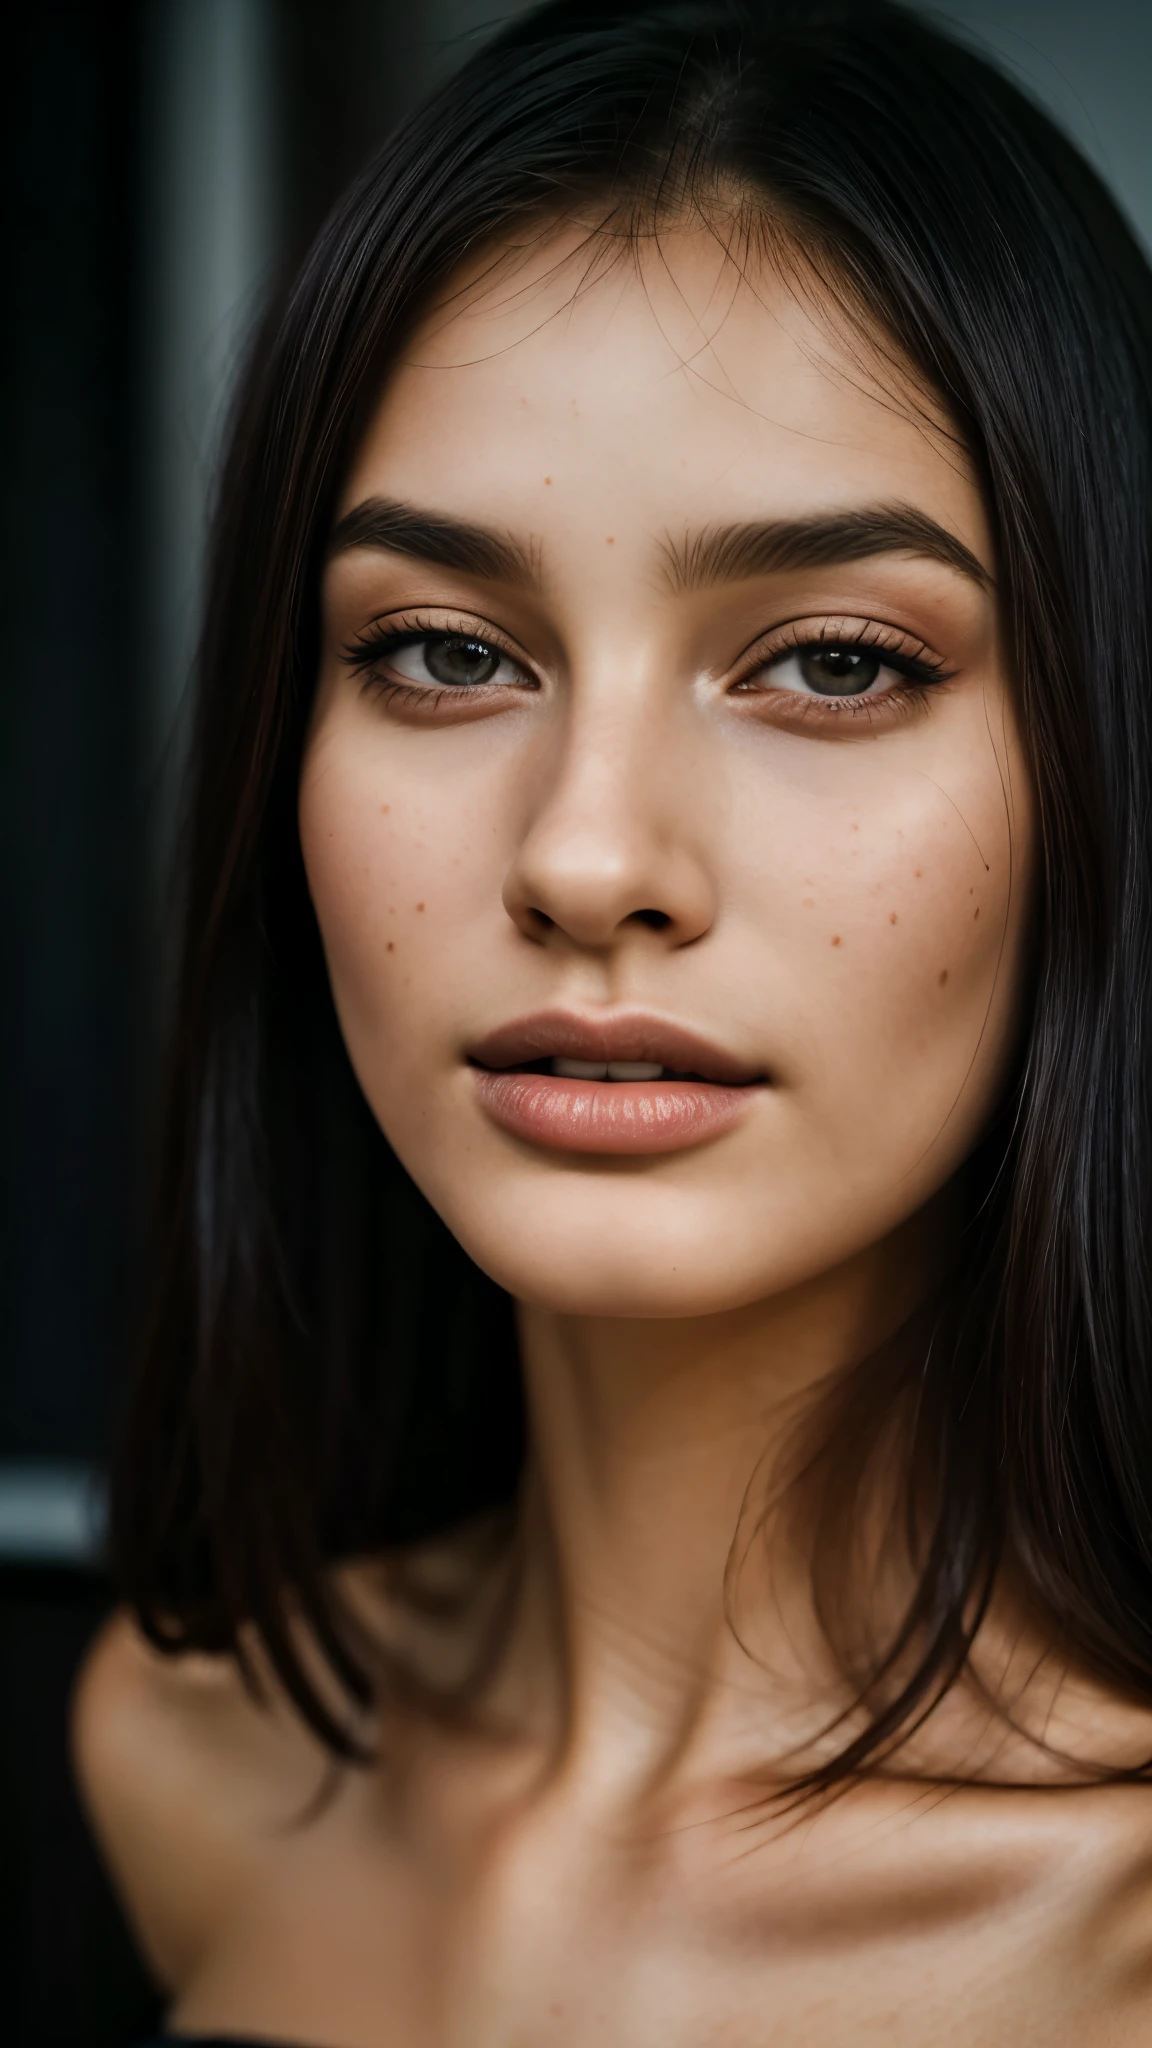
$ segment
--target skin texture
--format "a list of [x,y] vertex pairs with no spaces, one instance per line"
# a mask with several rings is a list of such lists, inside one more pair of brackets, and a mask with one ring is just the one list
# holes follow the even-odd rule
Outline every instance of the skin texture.
[[[364,1093],[400,1157],[472,1256],[518,1299],[532,1440],[506,1649],[487,1693],[464,1724],[390,1713],[377,1767],[342,1777],[318,1819],[299,1823],[324,1774],[317,1749],[276,1696],[261,1710],[211,1658],[160,1665],[119,1620],[92,1658],[76,1718],[80,1773],[137,1923],[187,2029],[247,2030],[325,2048],[468,2048],[584,2044],[1132,2043],[1148,2038],[1150,1822],[1144,1792],[1067,1789],[1064,1768],[957,1694],[905,1756],[909,1776],[870,1784],[797,1823],[767,1796],[840,1701],[808,1606],[805,1561],[771,1517],[748,1549],[766,1481],[808,1392],[895,1327],[937,1273],[955,1225],[951,1183],[993,1109],[1019,1030],[1035,830],[1027,769],[997,634],[994,560],[971,469],[930,400],[847,315],[767,264],[741,269],[699,224],[632,253],[588,249],[574,229],[484,259],[429,316],[387,389],[345,483],[340,519],[385,500],[490,531],[501,548],[455,567],[376,544],[335,545],[324,577],[324,654],[299,795],[302,844],[343,1032]],[[468,1055],[510,1021],[557,1008],[596,1023],[641,1011],[705,1037],[755,1075],[727,1128],[672,1151],[602,1155],[528,1142],[492,1117]],[[1008,1612],[990,1630],[985,1657],[1020,1719],[1086,1756],[1148,1748],[1143,1721],[1064,1674]],[[952,540],[951,561],[908,545],[805,566],[774,559],[719,580],[713,541],[722,528],[869,514],[880,506],[933,522]],[[432,1673],[463,1661],[498,1577],[478,1532],[414,1564],[462,1593],[456,1629],[407,1622],[379,1565],[349,1571],[349,1597]],[[833,635],[928,659],[944,680],[851,705],[812,695],[788,647]],[[417,651],[360,658],[379,623],[484,639],[504,657],[493,685],[446,694],[430,684]],[[1026,1780],[934,1793],[912,1773]],[[733,1542],[749,1559],[725,1601]]]
[[[299,810],[304,851],[344,1034],[366,1095],[402,1160],[475,1259],[520,1299],[586,1316],[709,1315],[779,1294],[875,1245],[919,1208],[964,1157],[986,1116],[1011,1028],[1030,839],[1026,782],[997,651],[993,595],[941,563],[903,554],[678,593],[667,556],[689,536],[744,522],[907,503],[930,515],[992,569],[980,500],[954,446],[872,382],[819,319],[782,292],[744,287],[709,237],[635,270],[626,257],[573,305],[578,275],[550,250],[426,333],[395,380],[347,481],[345,509],[382,494],[510,533],[538,565],[539,592],[452,575],[365,547],[338,554],[327,571],[325,658]],[[573,1163],[508,1141],[480,1110],[463,1052],[498,1024],[553,1004],[594,1013],[642,1006],[693,1026],[774,1078],[726,1141],[652,1162],[637,1171]],[[924,708],[893,697],[855,708],[764,690],[733,694],[750,649],[770,632],[821,631],[828,619],[858,622],[957,671]],[[498,633],[539,680],[460,703],[383,702],[339,657],[377,617]]]

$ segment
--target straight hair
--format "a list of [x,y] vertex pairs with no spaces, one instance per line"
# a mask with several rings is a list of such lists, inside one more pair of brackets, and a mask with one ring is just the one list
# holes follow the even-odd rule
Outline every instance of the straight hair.
[[[177,979],[148,1332],[114,1487],[114,1555],[124,1589],[154,1644],[231,1651],[250,1672],[253,1639],[307,1722],[338,1756],[359,1755],[352,1721],[374,1698],[365,1649],[335,1591],[334,1561],[403,1547],[514,1499],[525,1444],[511,1304],[457,1246],[396,1161],[361,1097],[339,1035],[297,838],[297,785],[317,664],[319,573],[343,477],[392,366],[426,310],[476,254],[567,216],[625,234],[728,203],[809,272],[935,396],[977,471],[993,533],[1003,633],[1034,784],[1039,840],[1028,1014],[1003,1105],[970,1164],[973,1215],[931,1332],[894,1376],[858,1373],[827,1420],[812,1568],[818,1584],[847,1562],[860,1479],[895,1412],[916,1584],[906,1615],[859,1688],[866,1718],[802,1784],[827,1789],[889,1757],[965,1669],[978,1625],[1004,1576],[1068,1659],[1123,1696],[1152,1706],[1152,1387],[1149,1313],[1152,768],[1149,562],[1152,274],[1116,204],[1069,140],[986,60],[924,19],[884,0],[690,0],[618,5],[556,0],[507,27],[399,128],[340,203],[264,323],[240,390],[219,490],[190,762]],[[302,1627],[339,1683],[321,1683],[300,1649]]]

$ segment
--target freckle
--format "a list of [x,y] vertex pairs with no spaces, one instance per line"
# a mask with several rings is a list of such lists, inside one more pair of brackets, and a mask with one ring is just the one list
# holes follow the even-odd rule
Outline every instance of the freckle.
[[416,912],[424,912],[425,908],[424,902],[420,902],[416,904]]
[[394,942],[387,942],[386,950],[390,952],[394,951]]
[[606,544],[614,544],[614,536],[606,536]]
[[947,983],[948,977],[948,970],[946,969],[941,971],[938,977],[938,984],[942,987]]
[[969,892],[970,895],[974,894],[974,887],[970,887]]
[[552,479],[550,476],[546,476],[543,481],[546,486],[550,486],[552,483]]
[[980,914],[980,909],[978,905],[974,912],[974,921],[978,919]]
[[851,826],[851,830],[857,833],[860,829],[859,823],[853,823]]
[[840,935],[833,935],[830,942],[833,947],[839,947],[841,944],[841,939]]
[[889,920],[890,924],[895,925],[897,922],[897,914],[893,912],[894,913],[890,913]]
[[814,907],[814,899],[808,898],[803,900],[802,907],[809,908]]
[[918,879],[922,878],[922,871],[919,867],[914,870],[914,877]]
[[383,804],[381,807],[382,814],[387,815],[390,810],[390,804]]

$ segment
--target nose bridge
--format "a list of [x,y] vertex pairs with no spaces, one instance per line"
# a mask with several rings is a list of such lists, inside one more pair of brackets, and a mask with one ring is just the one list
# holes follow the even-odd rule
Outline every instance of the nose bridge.
[[606,946],[626,930],[641,925],[666,931],[678,944],[701,935],[712,915],[712,891],[700,842],[700,808],[690,800],[693,742],[690,718],[635,667],[630,674],[601,672],[592,688],[573,688],[561,719],[547,773],[542,776],[506,886],[505,899],[510,914],[535,936],[553,929],[584,945]]

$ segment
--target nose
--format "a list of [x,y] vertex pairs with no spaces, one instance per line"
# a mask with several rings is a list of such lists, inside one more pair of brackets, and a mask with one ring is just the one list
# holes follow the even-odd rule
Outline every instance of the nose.
[[660,934],[665,945],[676,948],[699,939],[713,924],[716,906],[714,879],[707,856],[709,796],[700,761],[698,735],[650,701],[629,703],[627,689],[619,690],[614,707],[573,708],[544,772],[534,775],[526,825],[504,884],[504,905],[519,929],[535,941],[604,951],[645,930]]

